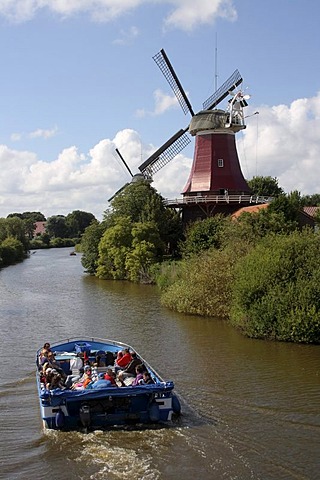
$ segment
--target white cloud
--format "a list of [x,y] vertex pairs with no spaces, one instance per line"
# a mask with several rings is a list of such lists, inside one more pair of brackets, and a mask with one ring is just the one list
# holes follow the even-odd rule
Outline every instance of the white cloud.
[[275,106],[271,108],[266,106],[259,107],[259,114],[247,121],[247,128],[244,134],[243,145],[239,146],[239,153],[244,151],[242,159],[248,166],[250,173],[250,178],[255,175],[268,175],[279,178],[279,184],[287,192],[298,189],[303,195],[320,192],[319,180],[320,172],[320,141],[318,133],[320,128],[320,93],[315,97],[308,99],[296,99],[290,106],[282,105]]
[[40,128],[34,131],[29,133],[28,136],[31,138],[42,138],[46,139],[55,136],[58,130],[57,126],[53,127],[55,128],[49,129],[40,129]]
[[18,141],[20,141],[22,138],[22,134],[17,132],[16,133],[12,133],[10,137],[11,140],[15,142]]
[[[134,174],[138,172],[138,166],[160,146],[142,144],[138,133],[130,128],[117,132],[113,139],[103,139],[91,148],[87,154],[79,152],[75,146],[64,149],[54,161],[46,162],[40,159],[33,152],[14,150],[0,144],[0,217],[16,211],[41,211],[44,215],[67,214],[76,209],[92,212],[99,220],[108,206],[107,199],[124,184],[130,180],[130,175],[114,152],[117,147]],[[319,181],[320,173],[320,139],[318,133],[320,129],[320,93],[312,98],[295,100],[291,105],[261,106],[252,111],[259,110],[259,114],[247,119],[247,128],[243,134],[237,134],[238,151],[245,178],[251,178],[255,175],[270,175],[279,179],[279,184],[287,192],[297,189],[303,194],[320,193]],[[180,154],[154,176],[154,186],[164,197],[171,198],[179,197],[190,172],[192,159]]]
[[126,31],[121,29],[120,33],[120,37],[114,40],[113,43],[114,44],[123,46],[132,44],[133,40],[139,35],[139,30],[137,27],[133,26],[128,30]]
[[193,0],[173,0],[167,3],[174,5],[172,11],[165,20],[165,27],[176,28],[183,30],[190,31],[200,25],[207,24],[211,24],[218,18],[224,18],[228,20],[233,21],[237,19],[237,14],[232,0],[202,0],[201,5]]
[[39,128],[33,131],[28,133],[16,132],[11,134],[10,139],[13,141],[19,141],[23,139],[24,138],[42,138],[47,139],[52,137],[56,135],[58,131],[58,127],[56,126],[51,129],[43,129]]
[[[163,4],[171,7],[171,11],[165,19],[164,23],[167,28],[176,28],[189,31],[203,24],[211,24],[219,17],[228,19],[232,21],[236,19],[236,12],[232,0],[201,0],[201,8],[199,8],[199,3],[192,0],[2,0],[0,3],[0,15],[13,22],[19,23],[31,20],[40,10],[49,10],[64,19],[80,14],[89,14],[92,20],[98,22],[106,22],[111,21],[118,17],[143,5],[158,4]],[[130,35],[135,34],[134,30]]]
[[168,110],[172,108],[177,108],[179,105],[177,99],[174,95],[170,95],[166,94],[159,89],[156,89],[153,94],[155,102],[154,111],[148,111],[144,109],[140,109],[136,111],[136,116],[139,117],[154,116],[161,115]]

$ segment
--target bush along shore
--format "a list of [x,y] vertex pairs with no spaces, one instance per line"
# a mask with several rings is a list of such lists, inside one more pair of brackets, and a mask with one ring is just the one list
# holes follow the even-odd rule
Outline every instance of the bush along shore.
[[[145,180],[130,184],[113,198],[111,208],[106,211],[102,222],[92,223],[85,231],[81,239],[82,263],[87,272],[102,279],[125,280],[142,283],[156,283],[161,291],[161,302],[167,307],[180,312],[225,319],[248,337],[293,342],[320,343],[319,314],[319,293],[320,234],[307,226],[304,231],[299,223],[299,208],[314,198],[302,198],[298,191],[287,195],[277,188],[273,193],[276,197],[267,207],[255,213],[244,213],[235,219],[218,215],[195,222],[186,229],[177,213],[165,207],[163,198]],[[271,179],[273,184],[277,187],[277,179]],[[320,215],[316,222],[320,223]]]
[[320,343],[320,236],[309,230],[287,234],[270,234],[253,241],[243,238],[240,226],[235,224],[234,235],[219,248],[212,247],[196,255],[192,255],[180,261],[159,266],[156,276],[157,282],[161,290],[161,303],[169,308],[181,312],[223,318],[247,336],[254,338],[305,343]]

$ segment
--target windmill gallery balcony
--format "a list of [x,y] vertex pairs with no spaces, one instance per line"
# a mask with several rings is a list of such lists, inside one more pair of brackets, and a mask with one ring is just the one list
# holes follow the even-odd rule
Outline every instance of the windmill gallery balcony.
[[174,208],[179,209],[182,215],[182,222],[186,225],[191,222],[221,214],[225,216],[233,215],[238,211],[243,209],[243,207],[258,206],[264,207],[272,201],[271,197],[258,196],[247,194],[226,194],[207,194],[185,195],[181,198],[171,199],[165,199],[165,205],[169,208]]
[[184,196],[182,198],[170,199],[165,199],[165,205],[173,208],[177,207],[177,208],[181,207],[185,205],[196,204],[224,204],[222,205],[231,204],[260,204],[269,203],[273,199],[270,197],[259,196],[249,195],[231,195],[225,194],[221,195],[209,194],[202,195]]

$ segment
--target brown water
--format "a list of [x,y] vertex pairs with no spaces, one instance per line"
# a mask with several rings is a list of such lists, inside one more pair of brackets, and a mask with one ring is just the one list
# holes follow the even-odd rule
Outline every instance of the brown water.
[[[158,293],[155,287],[103,281],[84,275],[79,256],[70,257],[68,248],[47,251],[38,251],[23,263],[0,271],[1,382],[0,389],[0,479],[65,480],[81,479],[136,480],[180,479],[186,480],[205,479],[320,479],[320,347],[263,342],[247,339],[221,321],[176,314],[160,306]],[[41,427],[34,374],[34,351],[45,342],[82,334],[116,339],[130,344],[167,379],[173,379],[182,402],[184,414],[179,423],[172,428],[97,432],[88,434],[52,432],[44,434]]]

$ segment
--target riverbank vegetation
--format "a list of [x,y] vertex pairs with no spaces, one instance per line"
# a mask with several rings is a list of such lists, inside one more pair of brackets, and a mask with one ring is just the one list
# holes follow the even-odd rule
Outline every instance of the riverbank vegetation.
[[25,223],[19,218],[13,217],[11,218],[0,218],[0,267],[7,266],[23,260],[26,256],[29,248],[29,243],[25,231]]
[[311,228],[303,229],[299,225],[299,212],[302,206],[314,201],[313,197],[303,198],[297,191],[286,195],[279,186],[276,179],[260,177],[254,179],[252,188],[261,189],[269,188],[275,198],[268,207],[253,214],[245,213],[235,219],[218,215],[196,222],[183,231],[180,219],[175,211],[165,208],[163,198],[146,182],[132,183],[112,201],[112,209],[105,212],[103,223],[96,222],[86,229],[81,241],[82,263],[89,273],[105,279],[123,279],[143,283],[156,283],[160,289],[162,303],[169,308],[182,312],[225,319],[248,337],[310,343],[320,343],[320,270],[320,235]]
[[[273,199],[267,208],[260,209],[256,212],[226,217],[219,215],[195,222],[184,229],[179,215],[175,210],[167,208],[163,199],[147,181],[138,181],[130,184],[112,200],[112,207],[105,212],[103,222],[98,222],[93,215],[86,212],[76,211],[66,217],[59,215],[46,219],[46,232],[33,236],[35,222],[45,220],[40,212],[27,212],[23,214],[12,214],[6,219],[0,219],[0,266],[5,266],[22,260],[31,248],[42,248],[68,246],[81,242],[79,248],[82,253],[82,264],[88,273],[102,279],[125,280],[142,283],[155,283],[159,288],[163,305],[175,311],[225,319],[248,337],[307,343],[320,343],[320,231],[309,227],[302,228],[300,220],[301,208],[305,205],[320,205],[320,195],[302,197],[297,191],[286,195],[278,185],[277,180],[270,177],[255,177],[249,184],[255,194],[273,195]],[[316,228],[320,223],[320,215],[316,214]]]
[[[97,222],[93,214],[77,210],[65,216],[61,215],[53,216],[46,219],[44,215],[40,212],[11,213],[5,218],[0,218],[0,268],[14,264],[21,261],[28,256],[29,251],[44,248],[57,248],[75,246],[80,243],[82,235],[87,227],[93,222]],[[39,223],[43,228],[38,232],[36,227]]]

